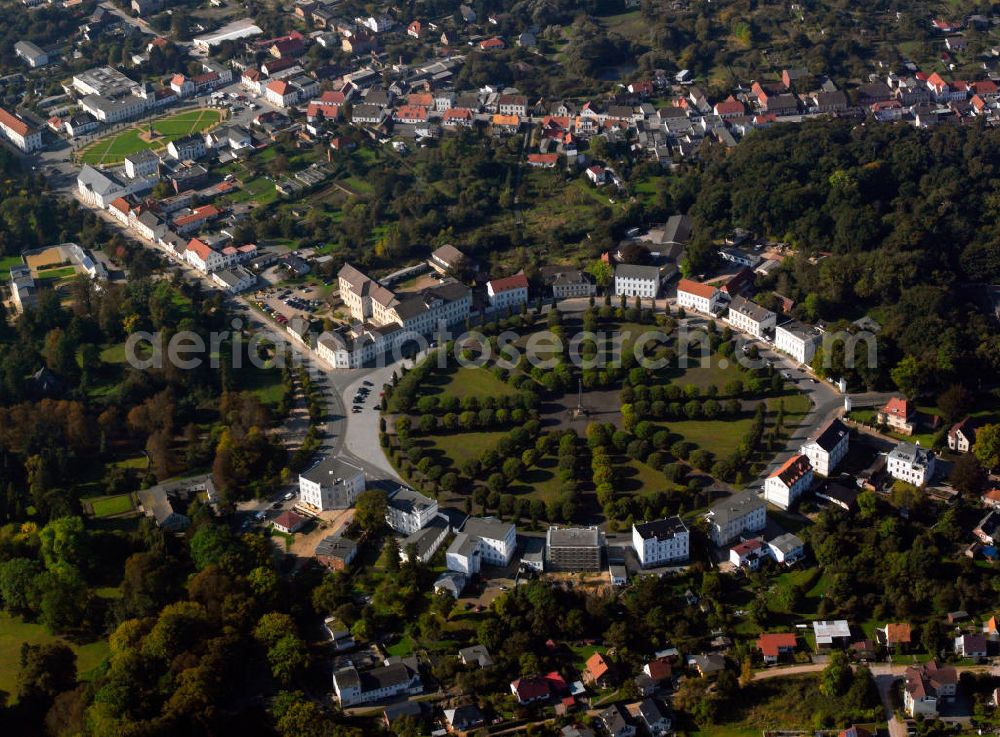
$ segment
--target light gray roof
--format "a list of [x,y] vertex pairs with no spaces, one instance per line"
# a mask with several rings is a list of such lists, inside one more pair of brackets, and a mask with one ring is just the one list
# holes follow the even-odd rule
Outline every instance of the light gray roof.
[[927,449],[912,443],[901,441],[890,453],[888,458],[904,462],[912,466],[927,466],[930,459],[930,455]]
[[753,490],[745,490],[720,501],[709,510],[709,514],[714,522],[722,527],[728,524],[731,520],[745,515],[754,509],[767,507],[765,503]]
[[734,296],[730,304],[730,310],[746,316],[758,323],[775,316],[775,313],[755,303],[740,296]]
[[632,278],[637,279],[659,281],[660,272],[659,267],[634,264],[618,264],[615,270],[615,277]]
[[108,175],[94,168],[88,164],[84,164],[78,175],[78,182],[98,194],[106,194],[122,188],[118,182]]
[[332,484],[342,479],[355,477],[359,473],[363,473],[362,469],[335,456],[327,456],[300,474],[304,478],[317,484]]
[[334,558],[346,559],[354,554],[357,550],[358,545],[356,541],[337,535],[324,537],[315,548],[314,555],[319,556]]
[[458,555],[465,557],[469,557],[473,555],[477,548],[477,540],[464,532],[459,532],[447,550],[447,554]]
[[388,506],[404,513],[410,513],[427,508],[437,503],[435,501],[415,490],[400,486],[388,500]]
[[135,163],[140,163],[154,159],[158,161],[159,157],[154,152],[148,149],[144,149],[139,151],[131,153],[125,156],[125,160]]
[[493,540],[504,540],[515,527],[513,524],[504,522],[493,517],[477,518],[479,517],[470,517],[466,522],[462,530],[465,534],[475,537]]
[[797,549],[801,548],[804,544],[801,538],[791,533],[785,533],[773,539],[768,544],[776,548],[784,554],[787,554]]
[[439,514],[433,517],[424,527],[403,540],[400,544],[402,551],[413,544],[416,548],[416,554],[418,558],[423,559],[431,552],[443,532],[450,528],[447,518]]
[[790,320],[776,327],[782,330],[786,331],[804,340],[815,340],[821,335],[817,328],[802,322],[795,320]]
[[850,638],[850,628],[849,623],[845,620],[824,620],[822,621],[814,621],[812,624],[817,641],[829,642],[833,638]]
[[600,547],[601,543],[599,530],[595,527],[580,528],[566,527],[549,527],[547,535],[547,542],[550,547]]
[[464,589],[467,581],[465,575],[459,572],[451,571],[444,571],[433,584],[434,591],[444,590],[451,594],[453,597],[458,598]]
[[463,648],[459,650],[459,655],[462,660],[467,663],[476,662],[482,667],[488,667],[493,665],[493,661],[487,648],[482,645],[478,644],[469,647]]
[[44,55],[47,53],[41,48],[32,42],[23,40],[21,41],[17,41],[14,46],[16,51],[30,58],[36,58]]

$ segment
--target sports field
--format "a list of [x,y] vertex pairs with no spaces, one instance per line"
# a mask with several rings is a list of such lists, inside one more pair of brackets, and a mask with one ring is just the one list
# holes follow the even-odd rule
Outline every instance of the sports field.
[[[165,149],[168,143],[196,132],[203,132],[219,124],[223,116],[222,111],[217,109],[197,109],[184,111],[155,120],[150,123],[143,123],[97,141],[84,149],[80,155],[81,162],[93,165],[121,163],[127,155],[147,149],[158,151]],[[148,131],[150,124],[157,135],[153,140],[145,140],[143,135]]]

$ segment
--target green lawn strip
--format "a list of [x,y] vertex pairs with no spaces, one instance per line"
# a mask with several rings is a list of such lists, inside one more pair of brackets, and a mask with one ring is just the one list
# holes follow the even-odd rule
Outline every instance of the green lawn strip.
[[93,498],[88,501],[95,517],[99,518],[123,514],[130,512],[134,509],[133,499],[130,493],[126,493],[117,495]]
[[74,277],[77,273],[75,267],[71,266],[65,266],[45,270],[37,272],[37,280],[60,280]]
[[10,268],[23,264],[23,259],[19,256],[7,256],[5,257],[0,257],[0,281],[8,281],[10,277]]
[[251,391],[263,404],[278,405],[284,393],[281,370],[276,368],[258,368],[254,366],[246,366],[234,372],[234,377],[240,391]]
[[539,499],[545,502],[559,498],[561,491],[561,482],[558,475],[558,459],[554,456],[549,455],[542,458],[532,467],[523,471],[507,490],[511,494],[531,499]]
[[[36,645],[61,641],[65,641],[58,637],[48,634],[43,626],[23,621],[6,613],[0,613],[0,691],[11,693],[11,700],[16,690],[16,682],[20,659],[20,650],[23,643]],[[77,645],[67,642],[77,656],[77,670],[81,680],[90,680],[96,670],[109,654],[109,647],[107,641],[101,640],[87,645]]]

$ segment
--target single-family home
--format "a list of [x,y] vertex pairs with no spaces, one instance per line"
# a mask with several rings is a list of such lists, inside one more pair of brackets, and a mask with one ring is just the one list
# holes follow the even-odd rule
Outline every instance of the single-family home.
[[371,702],[400,695],[416,695],[421,693],[423,689],[417,658],[405,658],[361,672],[354,666],[338,669],[333,676],[334,694],[342,708]]
[[595,652],[586,661],[584,677],[587,681],[600,688],[606,688],[612,686],[616,678],[615,669],[612,663],[607,656],[599,652]]
[[745,568],[752,571],[757,570],[765,559],[770,558],[768,549],[760,538],[753,538],[737,544],[730,548],[729,555],[730,563],[737,569]]
[[776,663],[782,655],[788,655],[794,652],[797,646],[797,635],[793,632],[787,633],[765,633],[760,635],[756,643],[756,647],[762,654],[763,662],[768,665]]
[[671,712],[658,700],[651,698],[644,698],[639,704],[636,711],[639,719],[644,726],[648,734],[654,737],[668,733],[672,725]]
[[468,704],[449,709],[444,709],[444,716],[450,731],[461,733],[470,733],[484,726],[486,720],[484,715],[477,705],[473,704]]
[[913,406],[907,399],[893,396],[876,414],[876,421],[880,424],[885,425],[899,434],[910,435],[914,432],[915,427],[912,418],[914,411]]
[[481,668],[493,667],[494,662],[487,648],[482,645],[473,645],[459,650],[458,657],[461,663],[466,666],[470,666],[475,665]]
[[597,718],[606,733],[611,737],[633,737],[636,733],[636,728],[629,720],[627,712],[618,704],[617,703],[600,712]]
[[912,629],[910,623],[887,623],[884,627],[876,629],[876,636],[880,643],[889,650],[893,652],[905,652],[910,646],[912,642]]
[[793,533],[783,533],[767,543],[770,555],[778,564],[792,565],[804,557],[805,551],[803,540]]
[[303,527],[309,519],[290,510],[284,512],[272,521],[272,526],[280,532],[288,534],[294,533]]
[[767,478],[764,485],[764,495],[766,500],[782,509],[787,510],[811,486],[813,479],[813,470],[808,457],[800,454],[795,454],[771,474]]
[[849,623],[845,620],[819,620],[812,622],[817,650],[828,650],[834,648],[844,648],[849,644],[851,635]]
[[535,676],[516,679],[510,683],[510,690],[520,705],[525,705],[550,699],[550,690],[548,681],[541,677]]
[[951,427],[948,432],[947,439],[949,449],[955,452],[964,453],[970,452],[975,442],[976,434],[975,422],[968,416]]

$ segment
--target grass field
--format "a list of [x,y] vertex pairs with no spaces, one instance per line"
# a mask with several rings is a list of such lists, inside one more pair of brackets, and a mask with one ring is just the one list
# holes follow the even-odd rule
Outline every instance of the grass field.
[[130,512],[134,509],[133,499],[130,493],[124,493],[119,495],[100,497],[89,500],[95,517],[100,518],[123,514]]
[[430,443],[430,450],[432,454],[439,454],[451,459],[456,467],[460,467],[467,460],[479,457],[485,450],[494,448],[496,444],[506,433],[499,431],[491,432],[464,432],[448,435],[427,435],[423,441]]
[[71,266],[54,268],[42,270],[38,273],[36,278],[40,280],[60,280],[74,277],[77,273],[75,267]]
[[[59,637],[49,635],[41,625],[23,622],[20,618],[13,617],[5,613],[0,613],[0,692],[6,692],[13,695],[16,688],[16,680],[19,667],[20,649],[23,642],[34,645],[62,641]],[[68,643],[77,656],[77,668],[79,676],[87,681],[108,655],[109,651],[108,643],[102,640],[81,646]]]
[[145,123],[100,140],[87,147],[80,155],[80,161],[93,165],[121,163],[127,155],[148,149],[158,151],[165,149],[168,143],[193,133],[205,131],[218,124],[222,119],[222,111],[213,109],[199,109],[181,112],[152,121],[152,128],[159,136],[153,141],[144,141],[141,135],[150,124]]

